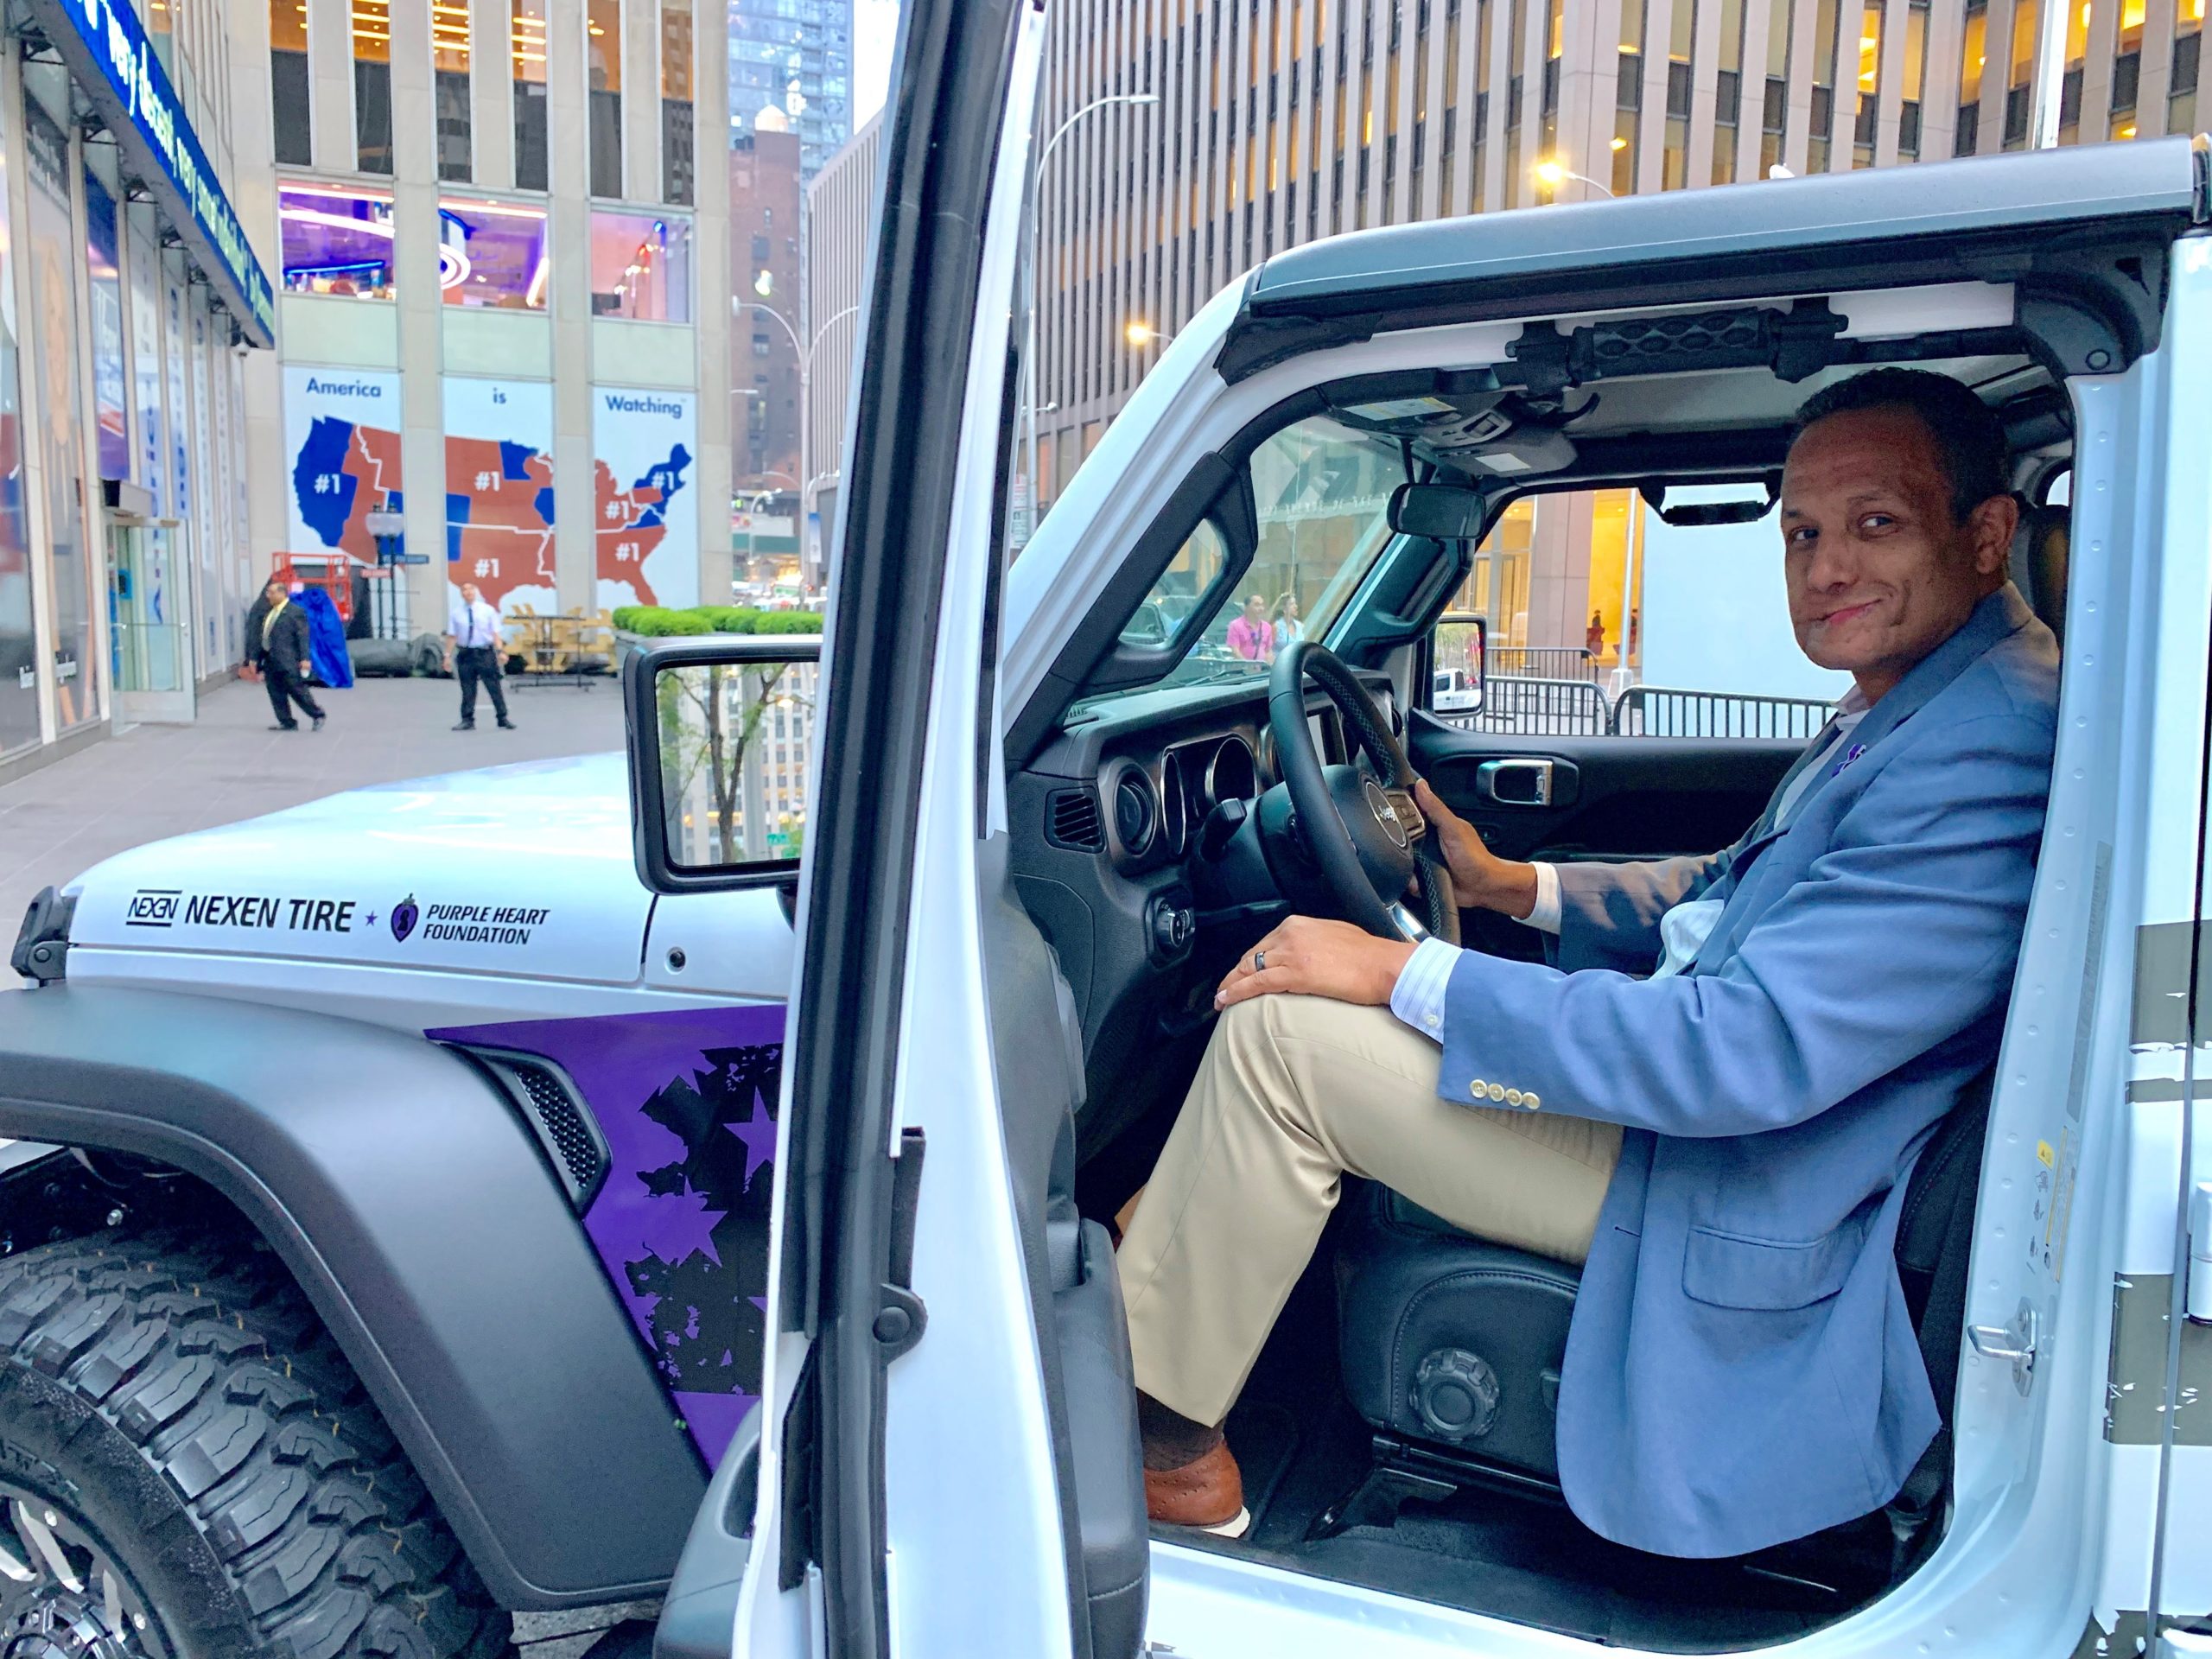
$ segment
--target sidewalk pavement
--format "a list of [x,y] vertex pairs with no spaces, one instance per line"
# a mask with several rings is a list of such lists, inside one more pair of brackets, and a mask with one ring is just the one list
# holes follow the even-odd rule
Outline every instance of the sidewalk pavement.
[[[505,687],[517,731],[500,730],[480,693],[476,730],[455,733],[459,688],[449,679],[362,679],[353,689],[315,692],[328,717],[323,731],[275,732],[265,693],[258,683],[234,682],[200,699],[197,722],[188,727],[142,724],[0,787],[0,952],[11,945],[25,907],[41,888],[65,883],[115,852],[189,831],[256,817],[354,787],[499,764],[617,749],[623,739],[620,688],[614,680]],[[12,987],[14,976],[0,966],[0,988]]]

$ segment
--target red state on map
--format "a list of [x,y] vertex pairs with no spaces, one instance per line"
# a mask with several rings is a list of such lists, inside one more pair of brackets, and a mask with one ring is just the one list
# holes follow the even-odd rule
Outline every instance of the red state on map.
[[634,604],[652,605],[658,603],[644,573],[644,561],[659,548],[666,534],[664,515],[666,492],[649,480],[625,488],[606,461],[595,462],[595,569],[600,581],[622,583],[632,589]]
[[398,433],[387,429],[356,425],[347,446],[342,470],[359,480],[353,496],[353,507],[340,535],[340,550],[373,566],[377,557],[377,543],[365,528],[365,515],[384,506],[388,495],[401,493],[400,438]]
[[553,472],[550,460],[537,449],[504,441],[448,436],[446,442],[448,572],[453,582],[474,582],[487,601],[504,608],[506,594],[518,588],[555,588]]

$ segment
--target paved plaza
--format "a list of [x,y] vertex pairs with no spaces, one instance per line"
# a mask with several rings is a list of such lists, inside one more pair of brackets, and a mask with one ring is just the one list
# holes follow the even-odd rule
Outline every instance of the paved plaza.
[[25,906],[41,887],[64,884],[101,860],[134,846],[283,809],[353,787],[497,764],[616,749],[622,742],[621,691],[613,680],[507,686],[516,731],[498,730],[481,697],[476,730],[455,733],[459,690],[451,679],[363,679],[352,690],[317,691],[329,719],[321,733],[272,731],[270,707],[260,685],[236,681],[202,698],[192,726],[141,725],[0,787],[0,949],[11,943]]

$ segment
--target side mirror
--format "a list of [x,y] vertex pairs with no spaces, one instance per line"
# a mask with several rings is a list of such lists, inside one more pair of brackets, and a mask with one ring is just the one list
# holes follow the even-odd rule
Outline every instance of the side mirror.
[[1483,533],[1485,508],[1485,494],[1479,489],[1453,484],[1405,483],[1395,487],[1387,507],[1389,526],[1399,534],[1438,540],[1478,541]]
[[1446,613],[1439,621],[1432,641],[1429,711],[1440,717],[1472,716],[1484,709],[1486,696],[1486,618],[1474,613]]
[[622,669],[636,864],[642,882],[656,894],[735,888],[788,880],[799,867],[810,789],[809,768],[819,680],[819,637],[771,635],[694,638],[657,645],[628,657]]

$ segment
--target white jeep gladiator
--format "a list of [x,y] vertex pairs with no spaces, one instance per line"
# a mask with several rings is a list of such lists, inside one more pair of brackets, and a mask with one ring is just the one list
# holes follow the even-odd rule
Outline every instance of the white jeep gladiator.
[[[1023,410],[1028,149],[1044,20],[1011,0],[906,7],[823,642],[687,639],[625,664],[630,753],[375,789],[118,858],[32,906],[15,960],[36,988],[0,1001],[0,1133],[22,1141],[0,1192],[0,1653],[65,1656],[482,1654],[509,1640],[505,1618],[661,1598],[657,1626],[609,1636],[605,1655],[1183,1656],[1738,1651],[2062,1656],[2212,1651],[2212,1138],[2198,1135],[2212,620],[2212,149],[2178,139],[1847,173],[1405,226],[1326,239],[1268,258],[1190,319],[1016,558],[1007,544]],[[1109,1217],[1141,1180],[1198,1065],[1222,971],[1293,908],[1528,957],[1533,934],[1406,897],[1422,856],[1370,804],[1416,771],[1507,857],[1639,857],[1720,848],[1756,816],[1803,737],[1630,725],[1590,686],[1537,719],[1437,645],[1503,514],[1534,496],[1637,491],[1652,523],[1705,534],[1717,586],[1769,512],[1795,409],[1838,378],[1898,362],[1958,378],[2003,420],[2023,510],[2014,581],[2064,648],[2047,828],[2001,1053],[1911,1170],[1896,1268],[1945,1427],[1896,1497],[1852,1524],[1730,1560],[1685,1560],[1605,1543],[1563,1507],[1548,1418],[1574,1273],[1483,1248],[1377,1189],[1349,1193],[1228,1423],[1255,1520],[1241,1541],[1149,1527]],[[1291,677],[1226,645],[1246,596],[1292,592],[1315,643]]]

